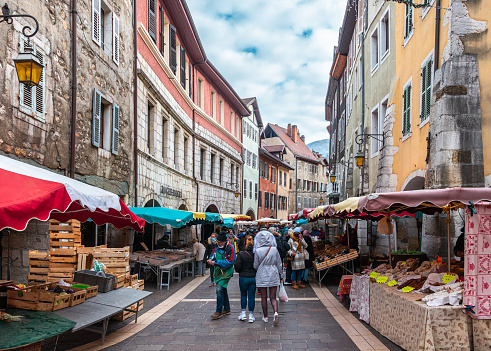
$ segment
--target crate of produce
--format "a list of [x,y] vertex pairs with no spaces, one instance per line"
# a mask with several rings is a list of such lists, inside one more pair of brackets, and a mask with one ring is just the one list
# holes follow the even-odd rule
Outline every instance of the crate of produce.
[[45,311],[56,311],[70,306],[70,298],[69,294],[60,294],[48,291],[46,287],[49,284],[41,284],[39,285],[32,286],[22,289],[16,290],[12,289],[8,289],[7,296],[7,303],[8,307],[30,310]]
[[70,220],[66,222],[59,222],[55,220],[50,220],[49,224],[50,238],[50,246],[56,248],[56,247],[63,248],[67,248],[79,246],[81,243],[81,226],[79,221],[75,220]]
[[98,292],[102,292],[104,293],[113,290],[115,282],[116,276],[112,274],[105,273],[104,276],[100,275],[101,272],[97,272],[89,270],[82,270],[80,271],[76,271],[74,275],[74,280],[80,284],[84,284],[92,286],[98,285]]
[[53,282],[62,279],[67,282],[73,282],[73,275],[76,270],[77,266],[77,248],[75,247],[67,249],[63,248],[51,248],[50,251],[48,281]]
[[104,264],[107,268],[107,272],[113,274],[117,275],[122,274],[129,274],[130,270],[129,263],[130,248],[131,247],[127,246],[123,248],[113,248],[95,247],[94,249],[93,258],[99,262]]
[[77,282],[73,282],[71,286],[74,287],[84,289],[86,290],[86,299],[88,299],[97,296],[98,290],[98,285],[92,286],[86,284],[82,284]]
[[53,290],[57,288],[57,287],[63,290],[70,296],[70,302],[69,306],[71,307],[82,303],[86,301],[87,295],[87,290],[82,288],[79,288],[71,286],[61,286],[53,282],[54,283],[49,283],[45,285],[41,285],[37,287],[41,287],[45,290]]
[[[127,311],[123,311],[113,316],[112,319],[118,321],[124,321],[132,316],[133,316],[137,309],[137,305],[139,304],[135,304],[128,308],[130,309],[134,311],[135,312]],[[141,300],[138,309],[138,311],[141,311],[143,307],[143,300]]]
[[46,283],[48,279],[49,267],[49,254],[47,251],[41,252],[37,250],[29,250],[29,264],[28,285],[35,285],[41,283]]

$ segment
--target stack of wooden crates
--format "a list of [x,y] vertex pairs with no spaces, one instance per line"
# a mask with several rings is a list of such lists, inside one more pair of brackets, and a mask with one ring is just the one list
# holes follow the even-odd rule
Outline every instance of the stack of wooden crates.
[[48,281],[49,265],[49,253],[45,251],[44,252],[36,250],[29,250],[29,266],[28,285],[33,285],[42,283],[46,283]]
[[61,279],[69,283],[73,282],[73,275],[77,268],[78,257],[77,256],[77,249],[81,244],[81,229],[80,222],[76,220],[70,220],[65,223],[62,223],[55,220],[50,220],[49,224],[50,238],[49,265],[48,280],[49,282],[58,281]]
[[[144,280],[139,280],[138,278],[138,274],[137,274],[129,276],[124,283],[124,287],[132,288],[133,289],[144,290]],[[123,321],[127,319],[132,316],[133,316],[134,312],[127,311],[123,311],[112,317],[112,319],[119,321]],[[138,311],[142,310],[143,306],[143,300],[141,300],[139,305],[139,307],[137,303],[128,308],[136,312],[138,306]]]
[[130,247],[128,246],[121,248],[109,248],[102,246],[98,247],[95,247],[93,253],[93,258],[100,263],[103,263],[107,269],[106,272],[115,275],[116,277],[114,289],[120,288],[124,286],[125,282],[130,276],[129,257],[130,251]]

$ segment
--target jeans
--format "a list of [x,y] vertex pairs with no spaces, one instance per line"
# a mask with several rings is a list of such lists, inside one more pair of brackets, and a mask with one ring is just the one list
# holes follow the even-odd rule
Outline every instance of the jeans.
[[306,281],[308,280],[309,268],[305,268],[304,271],[303,275],[302,280]]
[[227,288],[223,288],[223,287],[217,284],[216,287],[217,303],[216,312],[222,313],[220,312],[224,311],[230,311],[230,306]]
[[206,266],[206,262],[202,260],[196,262],[197,264],[197,275],[203,275],[205,274]]
[[288,283],[292,283],[292,270],[291,261],[289,260],[287,260],[286,275],[286,282]]
[[292,273],[292,282],[301,281],[303,276],[304,272],[305,269],[302,269],[298,270],[293,270]]
[[241,296],[241,310],[245,312],[247,301],[248,305],[249,313],[253,313],[255,306],[255,290],[256,286],[255,277],[239,277],[239,284]]
[[214,272],[215,266],[210,266],[210,275],[211,283],[214,283]]

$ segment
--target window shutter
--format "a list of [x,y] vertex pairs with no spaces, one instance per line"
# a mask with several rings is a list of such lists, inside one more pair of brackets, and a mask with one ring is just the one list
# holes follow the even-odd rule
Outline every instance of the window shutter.
[[[46,69],[43,69],[40,79],[39,84],[35,87],[35,110],[34,112],[37,117],[44,120],[45,110],[45,75]],[[36,50],[35,55],[45,68],[45,62],[44,57],[41,53]],[[31,92],[32,90],[33,88],[31,88]]]
[[[191,64],[189,61],[188,63],[188,72],[189,90],[189,97],[192,98],[192,93],[193,95],[192,88],[193,87],[192,80]],[[232,124],[233,126],[233,121]]]
[[159,6],[160,22],[159,34],[160,36],[160,53],[164,56],[165,50],[164,52],[165,45],[164,32],[165,24],[165,20],[164,11],[162,6]]
[[426,101],[427,81],[426,82],[427,76],[427,67],[426,62],[422,69],[421,78],[421,115],[420,117],[423,121],[426,117],[426,109],[427,109],[426,105]]
[[152,39],[156,42],[157,23],[156,22],[156,0],[149,0],[148,11],[148,30],[150,35]]
[[112,22],[113,28],[113,48],[112,52],[113,56],[113,60],[119,67],[119,57],[120,53],[119,48],[120,48],[119,41],[119,20],[117,16],[113,13],[113,24]]
[[185,89],[186,87],[186,78],[185,74],[186,70],[186,61],[185,50],[183,46],[181,46],[180,49],[180,82],[183,88]]
[[177,54],[176,50],[177,46],[176,29],[174,26],[170,25],[170,47],[169,51],[170,55],[169,61],[170,67],[171,69],[176,70],[177,62]]
[[101,7],[100,0],[92,0],[92,38],[95,43],[100,46],[101,44]]
[[429,59],[427,64],[426,71],[426,85],[427,83],[426,92],[426,117],[429,117],[430,112],[431,108],[431,101],[432,81],[432,75],[433,59]]
[[101,92],[94,88],[93,98],[92,117],[92,144],[97,147],[100,147],[101,143],[100,137],[101,119]]
[[[33,94],[35,90],[33,87],[28,86],[24,84],[20,84],[20,102],[21,106],[26,111],[24,112],[32,113],[33,107],[34,107],[33,100]],[[26,38],[22,35],[20,37],[21,52],[23,53],[27,47],[28,47],[32,48],[32,44],[28,45]],[[45,70],[43,68],[43,75]]]
[[113,105],[113,110],[112,131],[112,150],[111,150],[114,155],[118,155],[119,147],[119,123],[120,109],[118,105],[114,104]]
[[[30,114],[36,118],[44,121],[45,117],[45,81],[46,69],[43,69],[38,85],[31,87],[20,83],[20,107],[23,112]],[[20,52],[25,52],[25,48],[31,48],[32,52],[43,66],[46,66],[45,58],[43,54],[39,52],[32,42],[28,42],[26,38],[22,34],[20,37]]]

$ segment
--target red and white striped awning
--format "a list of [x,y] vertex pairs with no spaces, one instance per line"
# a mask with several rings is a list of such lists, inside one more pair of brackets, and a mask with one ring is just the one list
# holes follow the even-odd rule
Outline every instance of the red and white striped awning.
[[101,189],[47,170],[21,162],[5,156],[0,156],[0,229],[9,228],[19,231],[24,230],[31,219],[45,221],[52,219],[63,221],[74,219],[84,222],[90,219],[98,225],[110,223],[119,228],[130,227],[138,231],[144,231],[145,221],[131,212],[117,195]]

